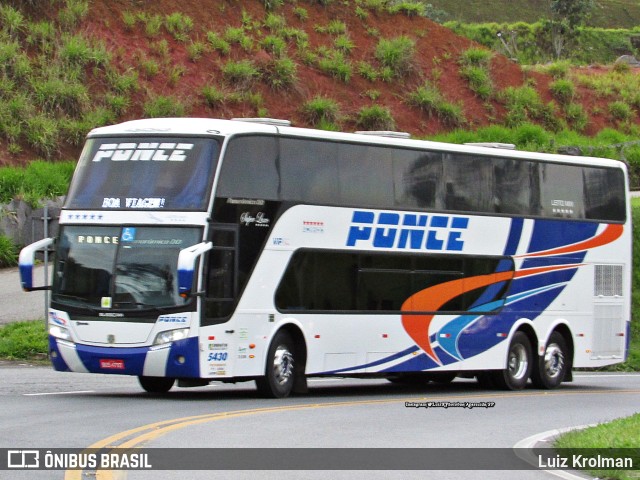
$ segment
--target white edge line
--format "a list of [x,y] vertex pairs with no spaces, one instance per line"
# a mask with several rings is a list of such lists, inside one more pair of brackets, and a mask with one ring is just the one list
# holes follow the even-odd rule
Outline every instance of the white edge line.
[[[585,429],[596,425],[595,424],[585,425],[551,430],[533,435],[517,442],[514,446],[516,455],[530,464],[536,466],[538,465],[538,458],[533,454],[532,450],[538,442],[543,442],[569,431]],[[584,480],[591,477],[582,476],[563,470],[553,470],[543,469],[542,471],[566,480]],[[527,450],[525,453],[523,449]]]
[[84,393],[95,393],[95,391],[93,390],[86,390],[82,391],[76,391],[54,392],[32,393],[26,393],[22,395],[24,396],[38,396],[59,395],[73,394]]

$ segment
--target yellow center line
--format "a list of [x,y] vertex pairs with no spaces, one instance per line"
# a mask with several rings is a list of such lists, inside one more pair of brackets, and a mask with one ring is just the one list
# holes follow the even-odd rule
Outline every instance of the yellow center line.
[[[420,402],[455,401],[484,398],[489,399],[511,398],[515,397],[583,395],[640,394],[640,389],[628,389],[612,391],[590,391],[586,390],[570,391],[507,392],[503,393],[481,393],[469,395],[451,395],[431,397],[418,397],[370,400],[360,400],[341,402],[331,402],[280,406],[221,412],[184,417],[156,422],[120,432],[98,441],[86,448],[86,450],[108,449],[121,450],[138,448],[143,444],[150,442],[173,431],[200,424],[222,420],[261,414],[325,408],[348,407],[371,405],[379,405],[410,402]],[[96,470],[96,480],[126,479],[126,471]],[[64,480],[83,480],[82,470],[66,470]]]

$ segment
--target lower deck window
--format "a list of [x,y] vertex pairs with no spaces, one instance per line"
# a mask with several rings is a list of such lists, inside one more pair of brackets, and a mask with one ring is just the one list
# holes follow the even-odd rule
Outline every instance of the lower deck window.
[[483,311],[484,305],[489,312],[500,308],[509,281],[499,281],[482,288],[466,289],[464,279],[513,270],[513,262],[503,257],[472,257],[437,255],[419,255],[340,252],[319,250],[299,250],[292,257],[276,292],[276,306],[280,311],[329,312],[341,311],[391,313],[403,311],[403,305],[409,297],[428,288],[448,283],[447,295],[449,299],[441,305],[437,311],[446,312]]

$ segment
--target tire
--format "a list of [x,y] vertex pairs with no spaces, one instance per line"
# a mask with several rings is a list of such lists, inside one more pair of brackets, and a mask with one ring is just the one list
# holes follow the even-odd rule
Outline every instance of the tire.
[[515,333],[510,344],[507,356],[507,365],[505,369],[493,372],[493,382],[496,387],[505,390],[519,390],[524,388],[531,374],[532,368],[532,348],[528,337],[521,331]]
[[166,393],[173,387],[175,380],[174,378],[161,377],[139,376],[138,379],[140,384],[145,391],[149,393]]
[[285,331],[279,331],[275,336],[268,350],[265,373],[264,377],[256,378],[256,384],[260,395],[269,398],[283,398],[287,397],[292,393],[295,381],[296,373],[296,363],[295,346],[289,333]]
[[535,363],[532,374],[532,382],[537,388],[550,389],[557,387],[563,382],[570,367],[570,360],[568,354],[568,349],[564,338],[559,332],[553,332],[550,337],[545,348],[545,352],[543,356],[538,356],[538,361]]

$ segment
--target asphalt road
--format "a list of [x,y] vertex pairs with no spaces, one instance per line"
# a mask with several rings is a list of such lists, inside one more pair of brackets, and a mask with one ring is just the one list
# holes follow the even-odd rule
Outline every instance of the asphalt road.
[[[382,380],[311,379],[309,394],[278,400],[257,399],[253,383],[233,385],[215,384],[194,389],[174,389],[165,396],[148,395],[142,392],[135,378],[54,372],[48,367],[5,365],[0,367],[3,388],[0,392],[0,448],[101,448],[118,446],[164,448],[275,448],[285,457],[290,448],[387,448],[509,448],[534,435],[551,430],[602,422],[636,413],[640,404],[640,374],[576,374],[575,382],[552,391],[529,389],[519,392],[483,391],[475,381],[458,380],[447,386],[402,387]],[[416,479],[421,478],[464,479],[469,478],[541,480],[555,478],[545,471],[440,471],[436,472],[412,471],[156,471],[129,471],[117,478],[112,472],[101,472],[100,479],[253,479],[257,478],[360,479]],[[11,479],[93,478],[94,472],[12,472]],[[410,408],[406,402],[494,402],[492,408]]]
[[[24,292],[21,287],[18,268],[0,269],[0,325],[17,321],[45,319],[45,304],[44,299],[45,293],[42,291],[28,292]],[[42,285],[44,278],[44,266],[40,265],[34,269],[34,278],[36,282],[36,286]]]

